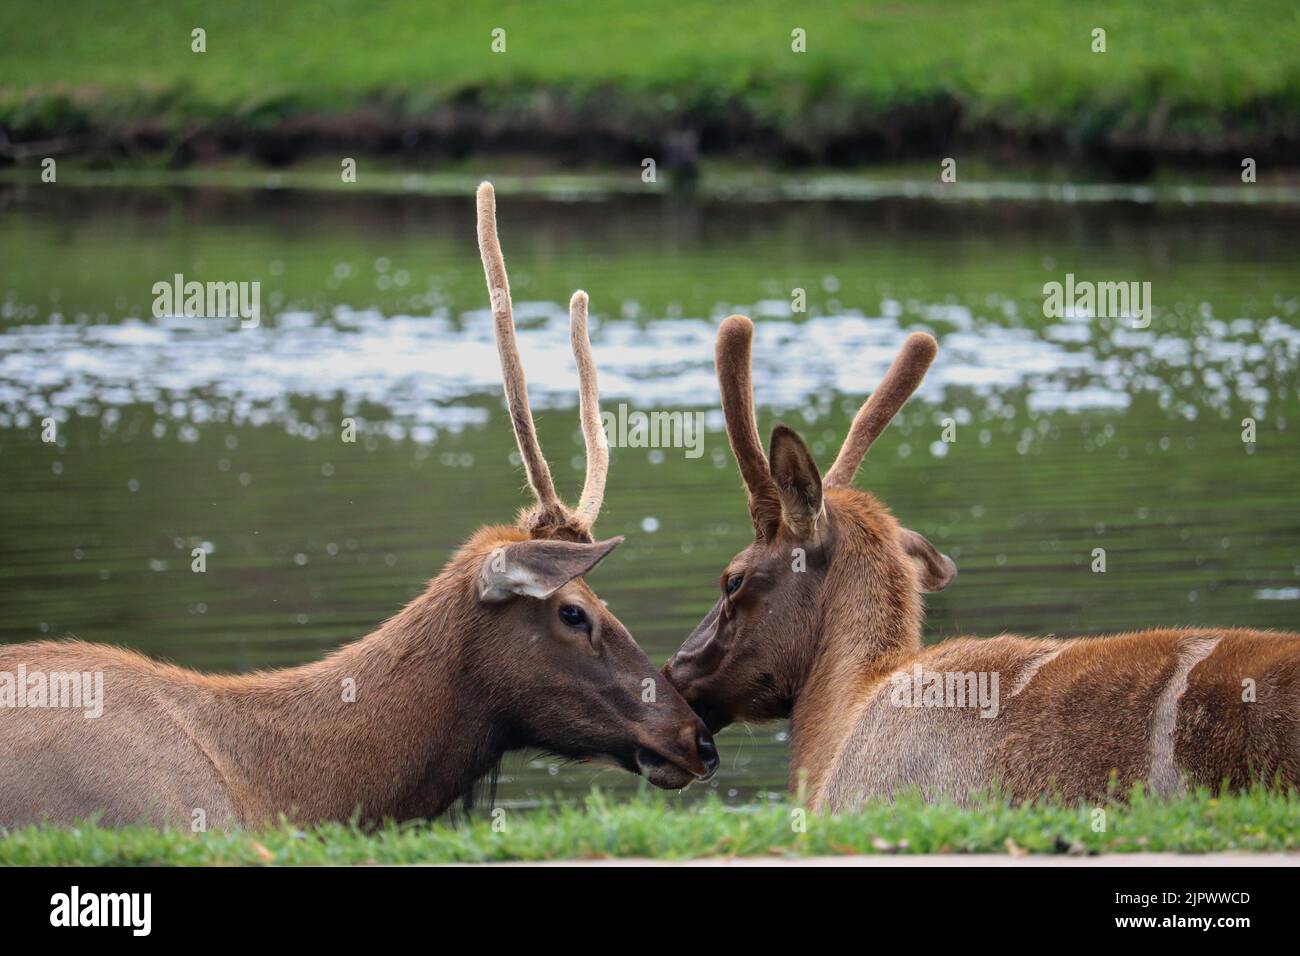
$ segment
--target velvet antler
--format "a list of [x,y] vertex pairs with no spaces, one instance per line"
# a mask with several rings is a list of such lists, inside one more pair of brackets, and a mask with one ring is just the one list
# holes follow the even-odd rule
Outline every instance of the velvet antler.
[[596,369],[588,335],[588,296],[583,290],[573,293],[570,304],[571,343],[579,375],[580,395],[580,419],[587,453],[586,479],[575,517],[586,530],[590,530],[598,516],[603,500],[609,461],[608,441],[601,420]]
[[715,362],[728,438],[749,494],[749,508],[756,532],[762,537],[770,537],[782,517],[780,499],[758,436],[753,399],[751,361],[753,323],[743,315],[732,315],[722,323],[717,336]]
[[826,487],[849,486],[869,448],[920,384],[937,352],[937,342],[927,333],[915,332],[908,337],[884,378],[856,415],[848,435],[823,483]]
[[510,417],[528,480],[540,506],[527,517],[526,524],[535,537],[561,536],[587,540],[602,505],[609,462],[608,442],[600,418],[596,370],[587,330],[588,298],[584,291],[575,292],[570,303],[571,342],[579,376],[580,417],[587,453],[587,472],[579,508],[571,512],[558,497],[547,462],[540,447],[528,399],[526,382],[517,346],[509,284],[497,232],[494,189],[485,181],[477,190],[477,223],[478,239],[493,312],[494,328]]

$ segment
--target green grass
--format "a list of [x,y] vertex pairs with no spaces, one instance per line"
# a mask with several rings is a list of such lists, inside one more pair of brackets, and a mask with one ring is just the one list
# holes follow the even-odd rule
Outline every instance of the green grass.
[[[448,104],[475,104],[499,115],[552,109],[559,98],[579,116],[596,114],[634,139],[646,122],[665,129],[684,118],[724,125],[745,114],[789,145],[817,145],[900,109],[924,117],[939,103],[960,108],[964,125],[1059,133],[1081,143],[1121,134],[1142,138],[1218,138],[1231,127],[1247,137],[1296,131],[1300,105],[1300,17],[1294,4],[1277,0],[1239,9],[1231,5],[1162,0],[1076,4],[1058,0],[864,2],[752,3],[740,10],[719,0],[672,4],[629,1],[474,4],[413,0],[266,4],[257,0],[119,0],[107,16],[101,0],[62,0],[58,3],[0,5],[0,124],[48,134],[118,127],[142,121],[175,128],[216,120],[257,128],[303,114],[356,112],[421,118]],[[190,30],[206,29],[207,53],[191,52]],[[1092,29],[1107,30],[1107,53],[1092,53]],[[506,29],[506,53],[490,51],[492,29]],[[791,52],[791,31],[806,30],[807,53]]]
[[[1047,803],[1017,807],[989,797],[967,809],[910,798],[868,805],[860,812],[838,816],[808,814],[802,832],[795,824],[803,812],[781,801],[739,809],[710,800],[684,808],[663,797],[644,794],[629,802],[615,802],[594,791],[581,806],[556,804],[544,810],[480,816],[466,823],[392,825],[369,833],[345,824],[299,829],[288,824],[254,833],[192,833],[137,827],[115,830],[89,825],[22,829],[0,836],[0,865],[266,865],[397,864],[584,859],[619,857],[678,859],[715,856],[793,856],[888,853],[988,853],[1300,851],[1300,798],[1261,791],[1215,798],[1203,792],[1165,803],[1135,793],[1129,801],[1096,808]],[[1104,831],[1094,828],[1098,813],[1104,813]]]

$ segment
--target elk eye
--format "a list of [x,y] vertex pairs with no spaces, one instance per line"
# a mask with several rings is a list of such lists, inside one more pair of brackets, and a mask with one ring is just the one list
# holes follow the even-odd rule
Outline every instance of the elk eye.
[[559,608],[559,617],[562,622],[568,626],[575,628],[586,629],[589,625],[587,614],[582,608],[572,605],[564,605]]
[[743,582],[744,578],[742,574],[732,574],[727,580],[725,587],[726,594],[730,595],[737,591]]

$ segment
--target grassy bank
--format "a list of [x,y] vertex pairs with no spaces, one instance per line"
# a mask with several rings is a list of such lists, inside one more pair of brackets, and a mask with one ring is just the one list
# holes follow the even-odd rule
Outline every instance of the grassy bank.
[[[847,4],[817,0],[795,10],[771,1],[737,8],[716,0],[669,6],[624,0],[478,6],[411,0],[375,5],[352,0],[315,4],[122,0],[107,17],[97,0],[67,0],[54,5],[9,4],[0,9],[0,123],[14,142],[39,143],[43,152],[96,148],[106,162],[138,149],[160,151],[177,163],[237,149],[279,162],[313,149],[429,150],[449,156],[509,147],[622,160],[661,154],[670,134],[697,134],[701,151],[783,160],[832,162],[917,156],[969,145],[1047,154],[1211,156],[1286,156],[1300,125],[1300,63],[1294,56],[1300,25],[1294,4],[1262,2],[1247,9],[1163,0],[1077,4],[1023,0]],[[191,30],[206,30],[206,53],[191,52]],[[1106,53],[1093,53],[1093,29],[1106,29]],[[505,29],[505,52],[492,52],[493,29]],[[806,31],[806,52],[791,51],[795,29]]]
[[[857,813],[833,817],[807,814],[802,831],[798,824],[803,813],[782,802],[737,810],[712,801],[683,808],[655,795],[621,803],[593,793],[582,806],[557,806],[534,812],[506,812],[495,819],[486,815],[459,825],[444,823],[392,826],[371,833],[336,825],[301,830],[288,825],[256,833],[204,834],[136,828],[113,830],[94,826],[26,828],[0,836],[0,865],[246,865],[395,864],[584,859],[624,857],[683,859],[712,856],[819,855],[890,853],[1040,853],[1270,851],[1300,851],[1300,799],[1262,792],[1213,798],[1203,792],[1167,803],[1136,796],[1131,802],[1098,809],[1049,803],[1015,808],[991,799],[965,810],[906,798],[894,804],[872,804]],[[1104,830],[1095,828],[1103,813]]]

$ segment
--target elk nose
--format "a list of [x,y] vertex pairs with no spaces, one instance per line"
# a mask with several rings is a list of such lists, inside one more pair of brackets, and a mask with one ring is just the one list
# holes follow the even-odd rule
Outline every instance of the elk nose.
[[701,760],[707,771],[706,779],[713,776],[719,765],[719,756],[715,745],[711,737],[706,733],[700,732],[696,740],[697,751]]

